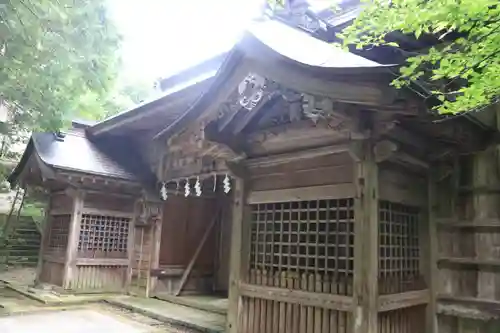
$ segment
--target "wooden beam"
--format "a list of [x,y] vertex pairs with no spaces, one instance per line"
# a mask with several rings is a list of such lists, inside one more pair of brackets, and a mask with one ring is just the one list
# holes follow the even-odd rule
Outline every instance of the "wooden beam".
[[132,219],[134,217],[134,213],[132,212],[127,212],[112,210],[99,209],[87,208],[82,208],[82,214],[95,215],[113,216],[116,217],[128,218]]
[[248,200],[248,204],[285,202],[292,201],[298,201],[317,200],[317,198],[328,199],[332,199],[351,198],[355,196],[356,190],[354,183],[344,183],[340,184],[294,188],[275,190],[257,191],[253,191],[249,193]]
[[[340,102],[361,104],[379,107],[382,105],[391,105],[396,97],[396,89],[380,83],[376,84],[365,84],[348,82],[339,80],[335,81],[323,79],[313,75],[308,75],[304,76],[304,73],[297,73],[297,71],[288,69],[284,65],[271,62],[265,62],[253,60],[249,60],[251,68],[258,74],[281,84],[292,90],[300,91],[315,95],[332,98],[334,100]],[[301,80],[295,79],[300,76]]]
[[423,169],[429,169],[429,164],[421,159],[412,155],[411,153],[402,150],[400,146],[396,143],[390,140],[382,140],[375,145],[374,149],[375,159],[377,163],[385,161],[391,161],[395,162],[399,164],[408,164]]
[[437,260],[440,266],[456,266],[464,268],[471,267],[475,267],[482,271],[496,270],[500,270],[500,260],[496,259],[484,259],[469,257],[441,257]]
[[49,214],[50,216],[67,215],[71,215],[72,213],[72,207],[67,207],[69,208],[59,209],[54,209],[50,210]]
[[500,319],[500,301],[489,299],[470,297],[462,297],[446,295],[438,295],[437,313],[452,316],[463,318],[468,318],[477,320],[488,321],[498,319]]
[[324,293],[306,291],[291,289],[280,288],[255,285],[244,283],[240,283],[240,291],[242,296],[254,298],[301,305],[302,306],[309,306],[341,311],[352,311],[353,301],[352,297],[347,296]]
[[365,142],[362,150],[363,154],[362,159],[356,163],[355,181],[356,191],[354,206],[355,231],[354,256],[354,279],[353,294],[355,305],[353,312],[354,324],[353,333],[378,333],[378,311],[379,307],[378,300],[378,256],[379,252],[378,245],[379,210],[379,181],[378,176],[379,172],[373,151],[372,142]]
[[428,303],[430,299],[430,291],[427,289],[421,290],[407,292],[396,294],[385,295],[379,296],[378,301],[378,311],[381,312],[390,311],[405,308],[411,307]]
[[48,254],[44,255],[43,255],[42,259],[44,260],[42,261],[47,261],[47,262],[63,264],[65,263],[65,257],[61,256],[54,255]]
[[84,196],[83,192],[77,191],[74,196],[73,201],[73,209],[71,218],[70,222],[68,239],[63,276],[63,289],[70,289],[72,281],[74,277],[74,272],[76,269],[76,258],[79,239],[80,227]]
[[380,133],[385,136],[391,139],[401,143],[407,146],[414,147],[418,148],[422,150],[429,147],[429,140],[422,136],[406,128],[401,125],[396,121],[391,121],[393,122],[383,124],[385,127],[380,129]]
[[470,220],[462,220],[450,218],[439,218],[441,219],[436,219],[436,223],[438,227],[442,228],[453,229],[471,229],[472,232],[475,229],[489,229],[493,230],[496,229],[500,229],[500,218],[490,218]]
[[129,260],[125,258],[126,259],[118,258],[76,258],[75,261],[76,266],[128,266]]
[[[220,106],[220,104],[227,100],[231,94],[241,81],[247,76],[250,69],[247,63],[243,61],[237,56],[232,56],[231,63],[225,63],[222,67],[227,66],[224,70],[230,74],[223,78],[222,76],[218,76],[215,81],[205,93],[198,99],[194,105],[181,116],[176,121],[160,132],[154,137],[155,140],[164,137],[168,137],[170,140],[183,129],[186,125],[191,123],[202,115],[208,115]],[[231,73],[229,67],[234,68]]]
[[259,167],[268,167],[273,165],[286,163],[302,159],[306,159],[333,154],[336,154],[350,151],[351,147],[350,143],[342,143],[340,144],[317,148],[303,150],[295,152],[278,154],[266,157],[251,158],[245,161],[246,166],[250,168]]

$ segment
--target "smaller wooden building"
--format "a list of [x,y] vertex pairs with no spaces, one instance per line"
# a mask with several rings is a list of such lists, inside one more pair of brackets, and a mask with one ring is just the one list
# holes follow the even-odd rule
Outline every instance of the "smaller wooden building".
[[20,163],[11,177],[11,181],[19,179],[24,184],[32,186],[43,186],[47,191],[48,200],[42,242],[37,282],[53,284],[63,289],[83,291],[108,290],[121,290],[126,284],[130,258],[129,244],[131,240],[136,201],[142,190],[136,177],[98,150],[85,136],[85,126],[75,123],[73,128],[63,134],[41,133],[33,134]]

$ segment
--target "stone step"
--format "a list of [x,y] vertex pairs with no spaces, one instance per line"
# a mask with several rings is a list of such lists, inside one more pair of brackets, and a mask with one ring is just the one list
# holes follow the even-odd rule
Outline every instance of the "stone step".
[[109,304],[142,314],[154,319],[161,321],[178,328],[188,328],[200,332],[217,333],[225,331],[225,326],[226,316],[185,306],[150,298],[130,297],[121,297],[110,298],[106,300]]

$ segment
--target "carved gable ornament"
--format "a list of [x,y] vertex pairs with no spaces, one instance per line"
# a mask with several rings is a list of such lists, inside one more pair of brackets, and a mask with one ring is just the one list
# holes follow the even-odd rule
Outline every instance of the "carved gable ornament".
[[242,107],[248,110],[252,110],[262,99],[264,95],[264,90],[266,86],[266,80],[265,78],[254,73],[249,73],[242,82],[238,85],[239,103]]

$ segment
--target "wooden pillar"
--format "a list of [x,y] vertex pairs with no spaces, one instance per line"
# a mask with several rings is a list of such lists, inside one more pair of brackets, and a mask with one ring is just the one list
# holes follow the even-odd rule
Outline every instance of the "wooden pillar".
[[[150,266],[150,270],[159,268],[160,255],[161,239],[161,234],[163,218],[163,206],[161,202],[149,202],[150,205],[155,205],[155,212],[157,212],[158,219],[155,220],[151,228],[151,244],[152,248],[151,251]],[[150,286],[148,290],[148,293],[155,290],[158,281],[158,277],[151,277],[151,273],[148,274],[150,281]],[[147,296],[149,297],[149,293]]]
[[49,239],[48,238],[48,233],[50,229],[50,220],[51,198],[51,194],[49,191],[48,195],[48,199],[45,207],[44,218],[44,223],[42,229],[40,246],[38,260],[35,278],[34,284],[37,285],[41,282],[40,280],[44,262],[43,257],[46,251]]
[[141,200],[139,199],[134,202],[134,213],[133,217],[130,222],[129,229],[129,233],[127,243],[128,259],[129,261],[127,269],[125,285],[126,290],[129,292],[131,291],[132,279],[133,269],[135,265],[135,243],[136,223],[139,217],[140,212],[141,208]]
[[245,241],[243,233],[244,227],[244,223],[248,223],[248,221],[244,221],[245,217],[246,196],[245,186],[245,182],[243,178],[236,178],[234,182],[232,213],[231,238],[230,264],[229,283],[229,299],[227,320],[226,327],[226,332],[233,333],[238,333],[238,320],[241,309],[241,300],[239,290],[239,284],[243,275],[243,271],[245,267],[244,258]]
[[379,254],[378,243],[379,211],[378,168],[373,155],[372,144],[365,141],[359,155],[359,159],[356,163],[355,183],[357,188],[355,202],[355,223],[354,284],[353,295],[354,299],[353,320],[353,333],[377,333],[378,329],[378,259]]
[[[499,200],[499,195],[488,191],[484,191],[485,188],[499,185],[498,169],[497,165],[498,161],[496,148],[477,153],[474,157],[473,162],[473,177],[472,179],[474,192],[473,199],[474,223],[480,223],[488,218],[499,218],[498,204]],[[497,255],[496,240],[496,236],[489,233],[476,233],[475,237],[476,249],[476,258],[479,260],[489,260],[494,259]],[[496,295],[497,285],[497,274],[493,271],[480,270],[478,273],[477,298],[492,299]]]
[[72,213],[70,222],[68,238],[68,242],[66,252],[64,269],[63,276],[63,289],[70,289],[71,283],[74,277],[76,269],[76,263],[80,228],[84,197],[83,192],[78,190],[72,193],[73,201]]
[[428,201],[427,205],[428,209],[427,218],[422,221],[422,235],[421,239],[425,241],[420,244],[422,251],[421,266],[421,270],[424,274],[430,294],[429,302],[427,306],[426,317],[426,332],[431,333],[437,333],[437,308],[436,303],[438,271],[437,262],[438,258],[437,237],[437,231],[436,218],[438,205],[436,193],[437,181],[433,170],[438,169],[434,167],[431,167],[428,177]]

